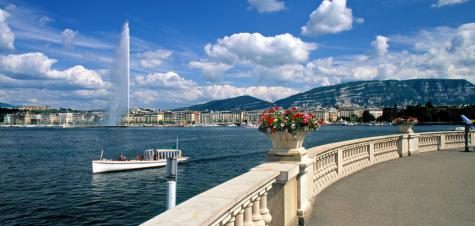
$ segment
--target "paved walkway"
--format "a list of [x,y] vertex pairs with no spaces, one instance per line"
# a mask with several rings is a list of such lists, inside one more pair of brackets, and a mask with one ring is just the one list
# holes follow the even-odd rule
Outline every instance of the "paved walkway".
[[441,151],[421,154],[417,156],[408,157],[382,163],[362,170],[331,185],[317,196],[313,218],[308,225],[444,225],[475,225],[475,153],[466,153],[454,151]]

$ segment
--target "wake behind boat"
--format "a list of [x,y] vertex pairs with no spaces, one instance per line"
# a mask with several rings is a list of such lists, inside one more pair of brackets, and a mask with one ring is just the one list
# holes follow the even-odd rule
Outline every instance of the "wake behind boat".
[[177,158],[179,164],[187,161],[190,157],[182,157],[182,150],[170,149],[152,149],[150,150],[145,150],[144,155],[139,157],[135,160],[126,160],[123,155],[117,160],[110,160],[102,159],[102,152],[101,155],[101,160],[93,160],[92,165],[93,173],[98,173],[129,170],[151,168],[162,167],[167,165],[167,158]]

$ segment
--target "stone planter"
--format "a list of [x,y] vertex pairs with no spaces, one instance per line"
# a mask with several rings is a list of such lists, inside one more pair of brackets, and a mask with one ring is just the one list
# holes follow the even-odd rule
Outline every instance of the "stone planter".
[[304,139],[308,132],[304,131],[298,132],[293,134],[285,132],[279,132],[267,133],[272,142],[272,149],[268,153],[269,160],[298,160],[302,158],[302,156],[306,155],[306,150],[303,146]]
[[404,125],[399,125],[399,129],[400,133],[412,133],[414,132],[412,128],[413,126],[413,124],[402,124]]

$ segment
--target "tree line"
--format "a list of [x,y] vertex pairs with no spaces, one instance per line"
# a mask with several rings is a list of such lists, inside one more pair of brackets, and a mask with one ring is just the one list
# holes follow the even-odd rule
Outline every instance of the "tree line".
[[457,106],[435,106],[429,101],[424,105],[407,106],[403,109],[398,109],[397,106],[391,107],[383,108],[383,115],[376,120],[381,121],[389,122],[398,117],[416,117],[421,123],[435,122],[458,123],[462,121],[460,115],[464,115],[471,119],[475,119],[475,105]]

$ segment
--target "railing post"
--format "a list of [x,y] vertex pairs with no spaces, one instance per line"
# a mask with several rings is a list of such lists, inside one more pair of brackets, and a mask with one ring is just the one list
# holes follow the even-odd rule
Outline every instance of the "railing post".
[[338,149],[337,152],[337,171],[338,175],[342,174],[343,172],[343,151],[342,149]]
[[440,137],[439,142],[439,148],[438,150],[440,151],[446,149],[446,138],[445,134],[440,134],[439,139]]
[[398,153],[400,157],[404,157],[408,156],[409,151],[408,150],[409,145],[408,144],[408,134],[402,134],[399,139],[397,144],[398,148]]
[[408,141],[408,151],[410,156],[416,155],[419,154],[419,135],[414,133],[412,133],[407,136],[409,136]]
[[374,162],[374,143],[375,142],[371,141],[369,143],[369,160],[370,164],[372,162]]

